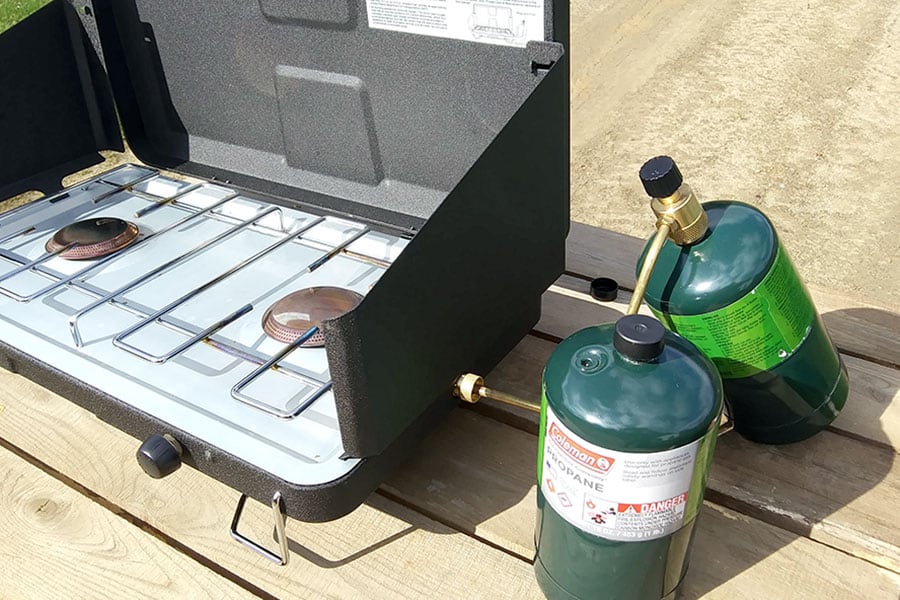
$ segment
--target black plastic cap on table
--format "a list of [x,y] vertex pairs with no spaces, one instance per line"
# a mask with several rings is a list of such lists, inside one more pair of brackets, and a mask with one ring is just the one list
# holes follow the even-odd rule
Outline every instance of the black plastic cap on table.
[[683,183],[683,177],[673,159],[668,156],[657,156],[647,161],[640,169],[640,179],[648,195],[654,198],[665,198],[674,194]]
[[605,277],[601,277],[592,280],[590,284],[590,295],[595,299],[601,301],[613,301],[617,299],[618,284],[616,280]]
[[179,468],[182,462],[180,448],[176,447],[170,440],[160,434],[154,434],[147,438],[139,448],[136,455],[139,465],[151,478],[160,479],[172,473]]
[[659,321],[646,315],[626,315],[618,320],[615,325],[615,332],[613,342],[614,348],[622,355],[632,360],[640,362],[647,362],[653,360],[661,354],[664,348],[665,329]]

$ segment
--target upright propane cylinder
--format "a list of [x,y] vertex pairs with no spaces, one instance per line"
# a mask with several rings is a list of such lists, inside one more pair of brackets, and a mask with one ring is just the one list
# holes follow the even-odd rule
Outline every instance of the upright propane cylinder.
[[[723,379],[736,430],[750,440],[766,443],[790,443],[809,437],[829,424],[843,407],[848,393],[847,372],[806,290],[767,216],[750,205],[731,201],[699,203],[672,159],[663,155],[647,162],[639,172],[657,218],[671,220],[681,210],[704,215],[694,226],[676,221],[647,283],[645,299],[654,313],[666,326],[696,344],[715,363]],[[640,272],[647,252],[646,248],[637,266]]]
[[713,364],[688,341],[664,328],[656,319],[643,315],[629,315],[615,323],[583,329],[557,345],[544,370],[538,461],[538,505],[535,571],[540,587],[549,599],[657,600],[672,597],[686,571],[695,522],[703,497],[723,403],[721,380]]

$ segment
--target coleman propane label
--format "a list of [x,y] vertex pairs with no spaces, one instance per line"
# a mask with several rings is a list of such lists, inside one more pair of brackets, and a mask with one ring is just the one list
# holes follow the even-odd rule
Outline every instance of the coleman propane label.
[[366,0],[369,28],[381,29],[500,45],[524,47],[529,40],[543,40],[545,36],[544,23],[544,0]]
[[815,313],[815,308],[787,255],[779,245],[773,265],[759,285],[741,299],[718,310],[698,315],[680,315],[664,314],[652,308],[654,314],[671,329],[691,341],[712,360],[724,378],[737,378],[746,377],[778,365],[793,353],[809,333]]
[[541,490],[549,505],[565,520],[579,529],[600,537],[617,541],[641,541],[659,538],[678,530],[697,514],[702,496],[714,432],[690,444],[666,451],[653,453],[634,453],[613,451],[594,445],[579,437],[561,423],[548,405],[539,450],[541,463],[538,471]]

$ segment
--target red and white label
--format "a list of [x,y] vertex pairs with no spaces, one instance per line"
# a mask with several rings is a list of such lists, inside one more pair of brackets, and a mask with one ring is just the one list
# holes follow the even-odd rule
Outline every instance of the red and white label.
[[557,423],[552,423],[548,428],[548,436],[563,452],[583,466],[591,470],[605,475],[613,465],[615,461],[613,458],[599,454],[588,449],[565,433]]
[[619,452],[594,445],[575,434],[563,424],[548,406],[542,461],[543,469],[542,492],[550,506],[564,519],[578,528],[598,536],[617,541],[640,541],[659,538],[675,531],[683,525],[700,440],[668,451],[653,453],[639,453]]

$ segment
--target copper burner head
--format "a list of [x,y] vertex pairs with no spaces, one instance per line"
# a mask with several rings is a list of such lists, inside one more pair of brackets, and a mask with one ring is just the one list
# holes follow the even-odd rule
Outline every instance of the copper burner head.
[[[283,343],[292,343],[311,328],[320,326],[322,321],[337,317],[353,309],[363,298],[360,294],[344,288],[325,286],[301,289],[286,296],[274,303],[265,313],[262,320],[262,327],[268,336]],[[304,347],[320,347],[324,345],[324,335],[319,331],[301,345]]]
[[76,222],[61,228],[47,241],[45,248],[47,252],[56,252],[64,248],[69,248],[60,253],[60,257],[72,260],[81,260],[99,258],[115,252],[129,245],[137,239],[139,232],[138,226],[118,218],[100,217]]

